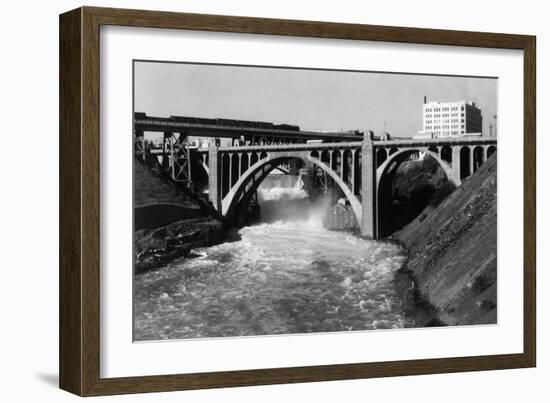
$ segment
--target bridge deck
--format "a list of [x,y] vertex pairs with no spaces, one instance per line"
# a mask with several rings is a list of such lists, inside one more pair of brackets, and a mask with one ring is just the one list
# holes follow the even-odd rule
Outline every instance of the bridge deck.
[[[458,145],[497,144],[497,139],[493,137],[475,137],[462,137],[429,139],[399,139],[383,141],[373,141],[373,147],[408,147]],[[263,151],[267,152],[272,151],[296,151],[333,149],[341,149],[360,148],[362,145],[362,141],[356,141],[354,142],[318,143],[275,145],[260,145],[240,146],[220,147],[218,151],[227,152],[242,151],[259,152]]]
[[274,145],[260,145],[240,146],[220,147],[218,150],[222,152],[228,152],[235,151],[244,152],[251,151],[249,152],[290,151],[299,151],[314,150],[327,149],[360,148],[363,142],[337,142],[335,143],[318,143],[296,144]]
[[459,145],[482,144],[496,144],[498,139],[494,137],[478,136],[461,136],[459,137],[451,137],[431,139],[425,139],[403,138],[384,141],[374,141],[373,143],[374,147],[379,146],[389,147],[394,146],[400,147],[434,145],[434,146],[441,145]]

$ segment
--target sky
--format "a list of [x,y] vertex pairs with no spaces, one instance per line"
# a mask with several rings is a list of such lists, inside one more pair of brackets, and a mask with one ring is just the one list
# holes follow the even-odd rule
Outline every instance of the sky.
[[494,122],[493,115],[497,114],[497,93],[498,79],[494,78],[418,75],[406,74],[239,66],[152,62],[134,62],[134,107],[136,112],[144,112],[151,116],[168,116],[172,115],[265,121],[277,124],[285,123],[299,125],[302,130],[371,130],[378,134],[385,131],[396,137],[410,137],[422,129],[422,107],[424,96],[430,101],[450,102],[462,100],[475,102],[482,112],[484,134],[489,134],[489,124]]

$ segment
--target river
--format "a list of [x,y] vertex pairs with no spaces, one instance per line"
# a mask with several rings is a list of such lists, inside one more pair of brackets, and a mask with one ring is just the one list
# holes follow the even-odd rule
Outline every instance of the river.
[[[418,326],[420,321],[427,321],[426,313],[414,307],[410,279],[398,271],[406,261],[405,251],[395,243],[364,240],[350,233],[327,231],[322,226],[320,212],[311,207],[309,213],[242,228],[234,233],[228,242],[195,250],[193,256],[177,260],[159,269],[136,276],[134,283],[134,337],[135,341],[236,336],[263,335],[398,328]],[[302,212],[306,196],[298,189],[284,197],[287,202],[295,194]]]

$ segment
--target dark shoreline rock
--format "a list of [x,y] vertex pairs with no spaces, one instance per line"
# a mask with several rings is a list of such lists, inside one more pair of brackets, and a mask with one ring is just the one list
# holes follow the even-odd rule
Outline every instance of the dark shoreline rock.
[[197,218],[178,221],[155,229],[142,230],[134,232],[134,274],[138,274],[153,270],[178,258],[188,256],[193,249],[200,247],[210,246],[218,243],[224,241],[224,230],[222,222],[213,218],[207,217],[205,218]]

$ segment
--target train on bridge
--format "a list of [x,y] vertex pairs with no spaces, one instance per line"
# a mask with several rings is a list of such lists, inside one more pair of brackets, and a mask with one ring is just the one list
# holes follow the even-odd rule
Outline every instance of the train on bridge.
[[281,124],[276,124],[269,122],[231,119],[215,118],[209,118],[193,117],[172,115],[167,118],[150,118],[145,114],[147,113],[137,112],[135,114],[135,119],[148,120],[146,119],[157,120],[164,120],[167,122],[175,122],[187,124],[192,124],[210,126],[218,126],[238,128],[251,129],[277,130],[299,132],[301,128],[297,125],[293,125],[285,123]]

